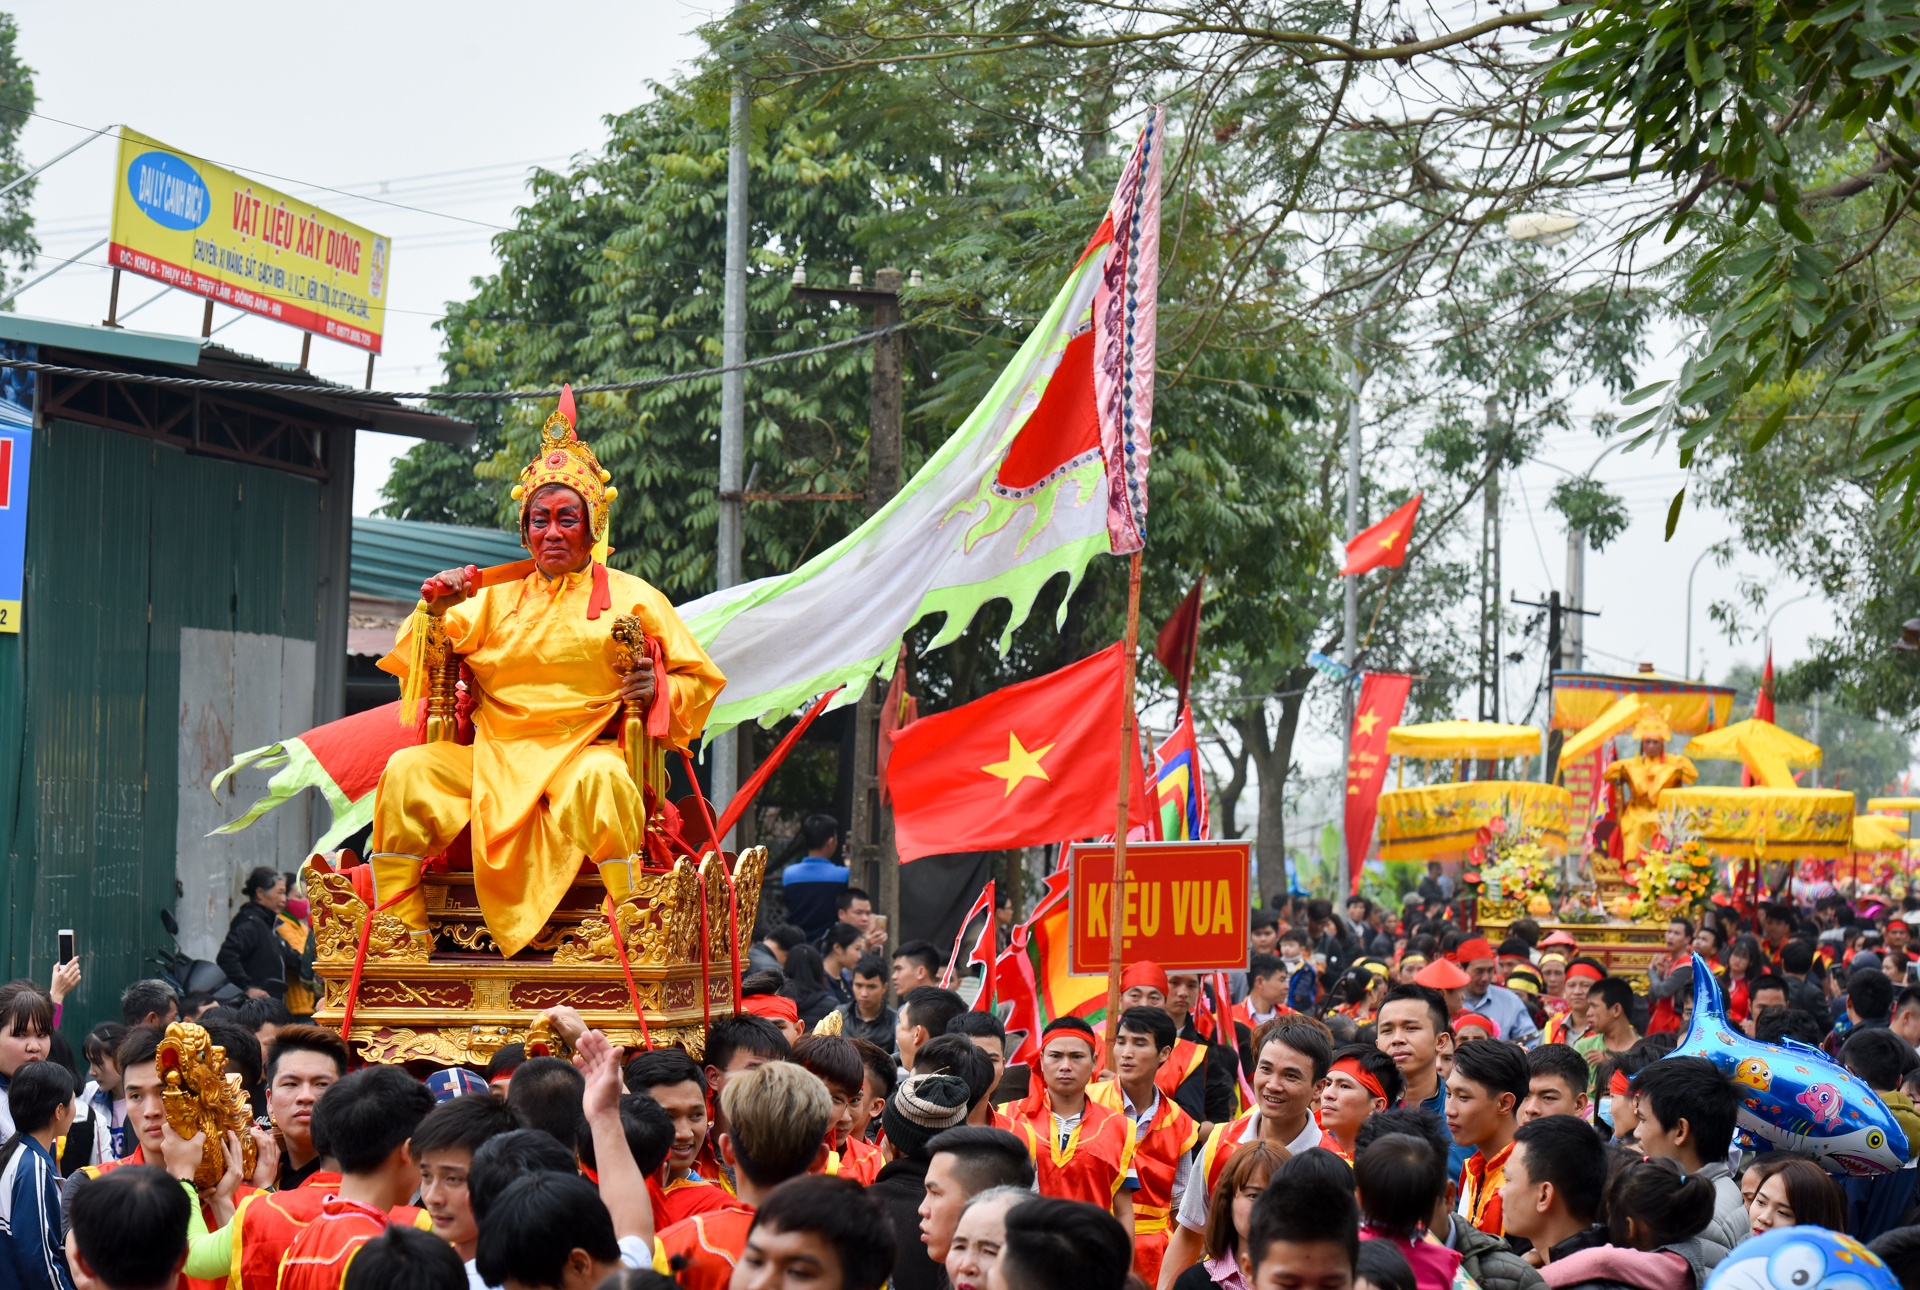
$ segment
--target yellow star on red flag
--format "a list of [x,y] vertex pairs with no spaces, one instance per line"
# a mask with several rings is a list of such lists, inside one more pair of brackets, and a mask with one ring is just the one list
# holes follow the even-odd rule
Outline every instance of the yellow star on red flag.
[[983,772],[1005,779],[1006,785],[1004,796],[1010,796],[1015,787],[1030,777],[1049,782],[1049,777],[1040,760],[1056,746],[1051,743],[1030,751],[1024,747],[1016,734],[1010,731],[1008,737],[1009,744],[1008,757],[1002,761],[981,766]]

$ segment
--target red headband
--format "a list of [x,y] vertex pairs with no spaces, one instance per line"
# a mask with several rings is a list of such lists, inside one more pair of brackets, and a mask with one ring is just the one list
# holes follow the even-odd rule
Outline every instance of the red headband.
[[800,1016],[795,1001],[778,995],[754,995],[743,998],[742,1007],[746,1013],[775,1021],[783,1020],[793,1024],[799,1024]]
[[1158,991],[1164,996],[1171,993],[1167,974],[1158,964],[1148,960],[1141,960],[1129,966],[1123,974],[1121,984],[1123,990],[1144,986]]
[[1615,1096],[1628,1095],[1631,1091],[1631,1081],[1624,1071],[1616,1069],[1611,1076],[1609,1084],[1609,1094]]
[[1604,973],[1589,963],[1573,963],[1568,968],[1566,974],[1567,978],[1579,978],[1594,981],[1604,979]]
[[1377,1079],[1363,1068],[1356,1058],[1349,1057],[1336,1062],[1331,1068],[1331,1072],[1340,1072],[1348,1074],[1374,1097],[1386,1099],[1384,1088]]

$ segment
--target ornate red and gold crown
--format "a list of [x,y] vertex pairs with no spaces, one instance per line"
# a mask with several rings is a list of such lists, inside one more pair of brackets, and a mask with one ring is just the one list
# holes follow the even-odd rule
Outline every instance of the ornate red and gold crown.
[[590,447],[577,437],[575,402],[569,384],[564,386],[558,407],[543,426],[540,452],[522,471],[510,495],[521,503],[521,528],[524,533],[530,501],[543,486],[562,485],[578,493],[588,505],[596,548],[606,541],[609,506],[618,493]]

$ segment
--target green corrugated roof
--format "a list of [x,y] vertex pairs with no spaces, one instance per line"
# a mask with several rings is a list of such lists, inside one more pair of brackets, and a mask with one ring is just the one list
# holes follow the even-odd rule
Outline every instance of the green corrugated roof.
[[471,563],[483,567],[524,559],[528,555],[516,534],[506,531],[391,519],[355,517],[352,522],[351,589],[353,594],[407,601],[417,600],[421,583],[437,572]]
[[0,339],[50,346],[111,356],[196,367],[200,363],[201,343],[198,338],[140,331],[122,327],[110,328],[0,312]]

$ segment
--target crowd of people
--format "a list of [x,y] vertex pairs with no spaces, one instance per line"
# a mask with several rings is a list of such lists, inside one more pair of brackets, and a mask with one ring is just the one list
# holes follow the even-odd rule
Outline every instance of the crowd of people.
[[[1920,1290],[1920,1169],[1840,1179],[1803,1154],[1755,1149],[1735,1132],[1741,1087],[1709,1059],[1672,1054],[1692,1008],[1694,954],[1710,965],[1730,1020],[1755,1038],[1823,1047],[1880,1097],[1920,1149],[1920,979],[1899,911],[1837,898],[1672,924],[1653,964],[1623,972],[1523,918],[1492,942],[1433,883],[1392,915],[1363,899],[1253,911],[1247,971],[1208,977],[1130,963],[1114,1031],[1076,1016],[1053,1017],[1018,1055],[996,1015],[937,983],[946,955],[925,941],[889,947],[865,894],[847,886],[807,910],[818,932],[779,922],[757,932],[740,1014],[715,1019],[697,1055],[675,1047],[624,1054],[564,1006],[546,1013],[565,1057],[502,1046],[485,1070],[360,1067],[336,1033],[300,1019],[268,988],[228,1005],[141,980],[122,991],[122,1016],[68,1042],[60,1002],[79,980],[78,961],[60,967],[50,989],[22,980],[1,987],[0,1290],[590,1290],[818,1288],[924,1290],[1354,1290],[1697,1290],[1744,1239],[1809,1224],[1867,1241],[1908,1290]],[[157,1056],[169,1022],[201,1024],[261,1114],[245,1144],[176,1133]],[[279,895],[267,886],[248,933],[262,979],[296,980],[295,959],[273,943]]]

